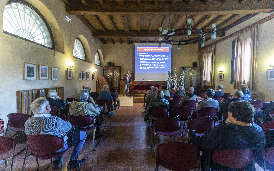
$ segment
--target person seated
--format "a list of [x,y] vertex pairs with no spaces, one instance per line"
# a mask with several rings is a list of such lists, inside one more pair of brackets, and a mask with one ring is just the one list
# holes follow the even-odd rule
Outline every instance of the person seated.
[[[228,110],[228,106],[229,106],[231,102],[236,101],[242,100],[241,99],[243,95],[244,94],[240,91],[238,90],[234,92],[232,96],[232,99],[228,99],[220,106],[220,110],[217,115],[219,122],[223,121],[222,120],[222,112],[226,110]],[[225,117],[224,120],[226,119]]]
[[48,98],[45,98],[50,102],[48,103],[52,106],[55,106],[59,108],[60,108],[60,113],[63,114],[65,113],[64,109],[65,103],[57,94],[56,90],[49,90],[48,94]]
[[185,91],[183,86],[179,86],[179,89],[174,93],[174,97],[172,98],[176,98],[176,96],[182,96],[182,97],[186,95]]
[[[44,97],[40,97],[32,102],[30,107],[34,115],[25,122],[25,131],[26,135],[52,135],[57,136],[64,139],[64,150],[71,146],[74,146],[67,169],[70,170],[75,168],[79,166],[85,162],[85,159],[79,160],[78,161],[78,157],[83,146],[85,142],[87,135],[85,131],[80,131],[76,128],[72,132],[72,126],[70,122],[62,120],[61,118],[54,116],[50,114],[51,109],[48,101]],[[61,156],[54,158],[53,164],[53,169],[58,169],[59,165],[61,161]],[[56,152],[60,152],[63,150],[61,149]]]
[[115,107],[119,107],[117,109],[121,108],[120,107],[120,99],[118,97],[119,93],[117,92],[116,87],[112,87],[111,90],[111,94],[113,98],[113,102],[114,102],[118,103],[114,105],[115,110],[117,108]]
[[79,116],[83,116],[88,115],[96,119],[97,123],[96,126],[97,124],[95,135],[97,137],[101,136],[100,129],[101,126],[103,122],[103,113],[99,107],[94,101],[92,97],[90,97],[88,90],[84,89],[85,90],[80,90],[78,96],[78,100],[76,101],[71,102],[69,110],[70,115]]
[[200,102],[196,108],[196,111],[198,111],[202,108],[211,107],[217,108],[217,113],[219,110],[219,104],[217,100],[212,99],[212,98],[215,94],[215,91],[212,89],[207,89],[206,92],[206,98]]
[[145,100],[148,105],[152,99],[153,100],[156,96],[156,91],[159,89],[157,87],[151,86],[151,90],[146,92],[146,100]]
[[187,94],[184,96],[183,97],[180,102],[180,106],[182,106],[183,101],[188,100],[193,100],[197,102],[197,97],[198,96],[194,95],[194,89],[195,88],[191,87],[187,90]]
[[[202,169],[207,170],[210,168],[214,170],[229,170],[229,168],[216,163],[211,160],[211,155],[214,150],[242,149],[252,149],[254,154],[255,159],[260,154],[262,149],[264,149],[266,142],[264,133],[261,127],[253,123],[253,118],[255,111],[254,107],[250,103],[246,101],[240,100],[242,101],[235,101],[230,104],[228,110],[229,111],[227,121],[226,119],[226,124],[220,124],[203,136],[201,137],[196,134],[195,131],[189,131],[190,142],[200,146],[200,147],[203,152],[202,159]],[[249,163],[246,170],[255,170],[253,163]],[[211,166],[206,166],[206,157],[211,161]]]
[[224,95],[223,90],[222,92],[223,86],[221,85],[217,85],[215,93],[216,98],[218,96],[223,96]]
[[110,92],[108,92],[108,86],[106,85],[104,85],[103,88],[104,89],[99,92],[99,96],[98,99],[106,99],[110,101],[114,100],[113,99],[113,97],[112,97]]
[[251,92],[248,87],[242,87],[241,90],[243,92],[243,96],[240,98],[243,100],[252,101]]
[[152,107],[157,106],[161,106],[168,107],[169,103],[169,101],[164,98],[162,97],[164,97],[164,93],[162,91],[158,90],[156,92],[156,97],[153,99],[151,101],[148,105],[145,111],[145,115],[144,120],[145,121],[149,120],[149,113]]
[[164,96],[166,96],[170,97],[170,93],[169,90],[165,89],[164,90]]

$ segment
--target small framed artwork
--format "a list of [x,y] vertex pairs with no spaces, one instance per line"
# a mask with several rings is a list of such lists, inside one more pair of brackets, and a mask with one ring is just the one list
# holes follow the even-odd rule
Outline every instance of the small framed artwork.
[[268,75],[268,80],[274,80],[274,69],[268,69],[267,72],[268,72],[267,77]]
[[82,72],[82,80],[86,80],[86,72]]
[[52,67],[52,80],[59,80],[59,68]]
[[37,69],[35,64],[32,64],[24,63],[23,67],[24,69],[24,78],[22,79],[27,80],[36,80],[36,74],[37,76],[36,71]]
[[48,66],[39,65],[39,78],[40,80],[47,79],[48,79]]
[[67,69],[67,79],[70,80],[72,79],[72,69]]
[[86,80],[89,80],[89,77],[90,73],[88,72],[86,72]]
[[223,81],[224,79],[224,74],[223,73],[219,73],[219,81]]
[[84,72],[80,71],[79,72],[79,80],[82,80],[82,73]]

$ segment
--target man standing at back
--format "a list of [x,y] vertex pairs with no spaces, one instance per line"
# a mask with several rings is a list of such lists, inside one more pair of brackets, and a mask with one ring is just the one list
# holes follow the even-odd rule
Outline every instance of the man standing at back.
[[123,92],[123,96],[124,96],[126,89],[127,91],[126,96],[128,96],[130,84],[131,82],[131,76],[128,70],[127,72],[124,76],[125,86]]

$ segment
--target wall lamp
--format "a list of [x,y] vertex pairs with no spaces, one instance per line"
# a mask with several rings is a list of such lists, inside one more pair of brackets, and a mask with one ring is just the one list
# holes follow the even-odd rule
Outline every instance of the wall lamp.
[[74,62],[73,61],[69,61],[71,62],[68,62],[68,68],[72,68],[74,66]]
[[95,77],[95,73],[97,72],[97,69],[93,69],[92,75],[92,79],[93,81]]

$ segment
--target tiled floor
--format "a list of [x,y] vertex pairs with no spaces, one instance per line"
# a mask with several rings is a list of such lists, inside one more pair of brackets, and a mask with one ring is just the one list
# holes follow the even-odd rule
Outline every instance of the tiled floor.
[[[79,158],[85,158],[86,162],[81,166],[80,170],[85,171],[151,171],[155,170],[155,158],[152,158],[152,149],[151,147],[153,134],[151,129],[147,132],[148,123],[143,121],[143,114],[144,110],[142,107],[143,103],[134,103],[134,105],[130,107],[129,106],[123,107],[119,110],[115,112],[115,117],[111,121],[106,124],[110,125],[106,129],[105,133],[103,136],[103,142],[98,147],[96,151],[92,151],[92,132],[88,131],[88,136]],[[15,171],[21,171],[25,151],[23,151],[15,157],[15,161],[13,169]],[[26,161],[27,162],[24,170],[32,171],[36,169],[36,164],[35,157],[29,156]],[[156,135],[156,144],[173,141],[173,137],[165,137]],[[39,160],[40,166],[40,170],[42,170],[50,163],[50,159],[45,161]],[[67,165],[71,151],[69,151],[64,157],[64,164],[63,170],[66,170]],[[166,171],[168,170],[160,166],[159,171]],[[181,141],[180,136],[178,135],[175,141]],[[3,164],[0,163],[0,168],[3,168]],[[9,170],[9,166],[6,170]]]

